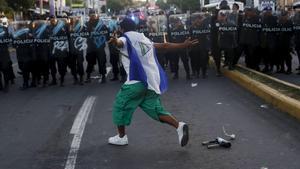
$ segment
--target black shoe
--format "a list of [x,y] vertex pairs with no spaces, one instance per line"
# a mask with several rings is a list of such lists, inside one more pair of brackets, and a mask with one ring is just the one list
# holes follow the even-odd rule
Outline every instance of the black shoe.
[[114,77],[109,80],[111,81],[118,81],[120,79],[116,76],[114,76]]
[[178,79],[178,73],[175,73],[173,77],[173,81],[174,80]]
[[57,85],[57,84],[56,80],[51,80],[53,81],[49,84],[52,86]]
[[290,70],[288,70],[284,73],[288,75],[293,73],[292,72],[291,70]]
[[60,86],[63,87],[64,87],[64,77],[60,77]]
[[186,74],[186,80],[191,80],[191,78],[190,74]]
[[106,77],[104,75],[101,80],[101,84],[107,83],[106,82]]
[[217,77],[221,77],[222,75],[221,71],[217,71],[216,75]]
[[34,83],[31,83],[30,88],[36,88],[38,86]]
[[125,76],[121,77],[121,78],[120,82],[123,83],[125,83],[127,79],[127,78],[128,77]]
[[294,70],[300,70],[300,65],[299,67]]
[[29,85],[27,84],[22,84],[24,85],[20,87],[20,90],[25,90],[29,88]]
[[85,83],[91,83],[91,79],[89,78],[88,77],[85,81]]
[[73,79],[73,85],[77,85],[78,83],[78,79],[79,78],[75,77]]
[[79,85],[84,85],[83,78],[83,76],[80,76]]

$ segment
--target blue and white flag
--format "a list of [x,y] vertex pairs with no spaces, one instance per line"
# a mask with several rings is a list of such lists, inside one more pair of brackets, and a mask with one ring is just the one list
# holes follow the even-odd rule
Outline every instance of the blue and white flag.
[[135,32],[128,32],[123,35],[126,39],[128,53],[130,61],[129,75],[129,80],[135,80],[140,81],[149,89],[154,91],[158,94],[164,93],[167,89],[168,84],[166,75],[164,71],[158,61],[156,56],[156,52],[152,42],[141,33]]

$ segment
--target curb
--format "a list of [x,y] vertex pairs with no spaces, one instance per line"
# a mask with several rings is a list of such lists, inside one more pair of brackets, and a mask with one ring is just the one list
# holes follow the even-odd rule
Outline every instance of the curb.
[[[267,102],[271,104],[275,107],[284,112],[288,113],[292,116],[300,120],[300,101],[287,96],[262,83],[252,79],[245,75],[235,70],[234,71],[230,71],[225,69],[222,69],[223,74],[227,77],[234,81],[245,88],[263,99]],[[279,82],[278,78],[276,81]]]

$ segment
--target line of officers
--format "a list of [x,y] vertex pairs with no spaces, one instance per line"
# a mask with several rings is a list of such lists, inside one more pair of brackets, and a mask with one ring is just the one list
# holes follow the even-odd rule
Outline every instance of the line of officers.
[[[290,51],[294,49],[300,57],[300,13],[296,11],[292,18],[285,10],[275,15],[270,8],[266,8],[261,12],[251,8],[246,8],[243,14],[239,12],[238,7],[234,5],[232,11],[225,7],[212,13],[194,13],[190,15],[185,14],[150,16],[145,20],[134,19],[137,24],[137,29],[155,42],[182,42],[189,37],[200,39],[200,44],[187,50],[179,50],[171,52],[165,51],[158,52],[158,60],[164,69],[169,65],[174,79],[179,78],[179,58],[183,63],[187,79],[201,76],[206,77],[209,53],[213,56],[216,66],[217,76],[221,75],[221,58],[225,56],[225,66],[232,70],[242,54],[244,54],[247,67],[260,70],[260,63],[264,65],[263,72],[271,72],[275,66],[277,72],[288,74],[292,72]],[[51,85],[57,85],[57,71],[60,85],[63,86],[66,73],[69,66],[75,84],[83,84],[85,71],[86,75],[85,81],[90,83],[92,71],[97,63],[102,84],[106,82],[106,59],[105,46],[110,36],[118,30],[118,26],[116,18],[111,19],[107,24],[94,13],[90,13],[89,21],[85,23],[83,17],[73,17],[66,19],[58,19],[50,16],[50,23],[41,20],[30,22],[24,21],[10,24],[12,29],[0,26],[0,74],[4,80],[4,85],[0,84],[0,88],[8,89],[9,84],[14,78],[10,53],[8,49],[11,44],[16,50],[19,68],[23,77],[22,89],[33,87],[40,83],[47,85],[51,76]],[[122,80],[126,80],[126,74],[119,61],[119,50],[110,44],[110,60],[114,77],[110,80],[118,80],[120,74]],[[84,59],[88,62],[84,72]]]

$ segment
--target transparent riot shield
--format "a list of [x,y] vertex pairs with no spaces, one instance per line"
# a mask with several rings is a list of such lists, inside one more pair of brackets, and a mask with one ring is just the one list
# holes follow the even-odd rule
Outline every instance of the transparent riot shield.
[[[292,19],[294,27],[293,25],[293,27],[295,35],[295,39],[299,39],[295,41],[298,41],[298,43],[300,42],[300,11],[297,11],[293,17]],[[294,44],[299,46],[300,46],[300,44],[296,44]]]
[[250,45],[254,47],[259,45],[260,31],[261,33],[262,28],[262,24],[260,16],[257,13],[254,8],[247,8],[245,11],[242,22],[241,27],[240,34],[239,39],[240,37],[240,43],[243,45]]
[[72,54],[78,55],[82,55],[85,57],[87,53],[88,45],[88,41],[89,33],[87,30],[86,24],[84,22],[82,17],[74,17],[70,18],[70,28],[69,26],[70,37],[69,42],[70,40],[70,50]]
[[217,21],[216,25],[218,29],[218,43],[221,49],[232,49],[236,47],[237,47],[237,39],[238,27],[237,23],[238,19],[238,15],[236,13],[232,13],[232,11],[228,10],[220,10],[218,14]]
[[174,15],[170,15],[169,18],[169,36],[170,42],[174,42],[176,43],[180,42],[184,42],[187,37],[189,36],[188,19],[188,15],[186,14],[178,14]]
[[66,57],[69,50],[68,33],[68,21],[65,19],[51,19],[50,22],[50,39],[51,55],[57,57]]
[[0,47],[1,49],[6,48],[7,48],[8,44],[10,44],[12,41],[11,36],[10,38],[8,28],[2,25],[0,27]]
[[45,20],[38,20],[33,22],[33,34],[35,43],[39,46],[44,46],[44,45],[48,46],[50,44],[50,40],[49,38],[50,34],[49,27],[49,22]]
[[89,42],[89,51],[94,51],[103,50],[107,41],[109,40],[109,30],[108,28],[103,21],[104,20],[99,19],[92,21],[90,20],[88,24],[87,22],[89,33],[90,31]]
[[12,22],[11,25],[12,31],[13,45],[17,48],[25,47],[29,45],[32,45],[33,43],[32,29],[33,27],[32,23],[29,22],[31,21],[15,21],[17,22]]
[[167,24],[167,17],[164,15],[159,15],[157,16],[149,16],[147,21],[147,25],[149,34],[148,35],[150,39],[154,42],[161,43],[166,42]]
[[261,47],[263,48],[267,48],[274,49],[276,46],[277,33],[281,30],[280,29],[278,26],[278,20],[277,16],[272,13],[273,12],[268,10],[262,12],[262,24],[261,41]]
[[206,49],[209,49],[210,47],[210,41],[211,23],[211,17],[205,13],[192,13],[190,17],[190,35],[192,39],[198,39],[200,42],[200,46]]

